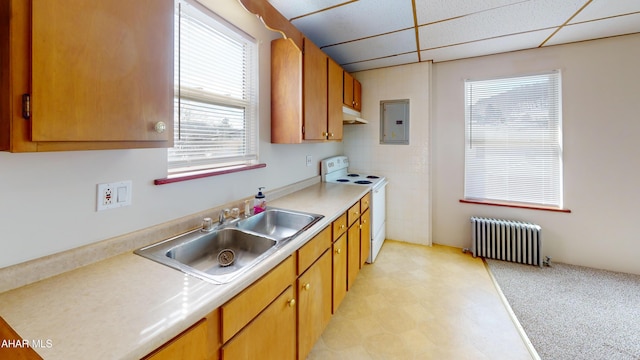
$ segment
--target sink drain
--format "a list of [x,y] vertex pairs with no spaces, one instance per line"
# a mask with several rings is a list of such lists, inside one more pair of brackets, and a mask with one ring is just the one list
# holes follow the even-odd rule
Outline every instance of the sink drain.
[[235,260],[235,254],[233,250],[229,249],[225,249],[220,251],[217,257],[218,262],[222,268],[223,267],[224,267],[232,265]]

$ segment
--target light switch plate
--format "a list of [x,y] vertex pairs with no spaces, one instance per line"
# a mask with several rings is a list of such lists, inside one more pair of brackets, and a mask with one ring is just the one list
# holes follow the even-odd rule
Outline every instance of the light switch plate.
[[97,190],[96,211],[100,211],[115,208],[127,206],[131,206],[132,185],[132,181],[124,181],[109,183],[97,184]]

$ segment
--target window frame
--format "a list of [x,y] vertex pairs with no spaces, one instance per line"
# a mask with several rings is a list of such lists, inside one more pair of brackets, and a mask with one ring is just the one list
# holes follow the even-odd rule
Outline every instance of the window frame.
[[[209,9],[192,0],[178,0],[176,4],[175,43],[176,49],[175,101],[176,107],[174,119],[174,147],[167,150],[167,178],[155,180],[155,184],[160,184],[209,176],[220,175],[245,170],[260,168],[267,165],[259,163],[259,120],[258,113],[259,85],[259,69],[258,40],[227,21]],[[194,17],[215,31],[227,36],[231,36],[237,45],[245,47],[245,51],[243,67],[240,71],[244,74],[242,91],[242,98],[220,95],[213,92],[204,90],[204,86],[197,90],[187,87],[181,82],[180,61],[180,29],[183,24],[182,12],[187,13],[190,17]],[[181,130],[181,113],[183,106],[187,102],[225,109],[234,109],[244,113],[243,118],[242,155],[235,157],[214,157],[210,159],[197,159],[194,166],[193,160],[186,160],[187,166],[179,166],[177,162],[171,159],[173,150],[181,144],[178,136],[182,135]]]
[[[562,129],[562,78],[560,70],[555,70],[540,73],[505,76],[479,80],[475,79],[471,80],[467,79],[464,82],[464,95],[465,117],[464,121],[465,139],[464,165],[463,197],[460,201],[461,203],[478,204],[517,208],[521,208],[552,211],[571,212],[564,207],[563,163],[564,155]],[[552,146],[557,152],[557,168],[553,167],[557,187],[557,203],[532,202],[520,200],[530,194],[526,191],[519,194],[519,199],[510,198],[511,194],[501,197],[494,194],[487,194],[482,190],[470,189],[469,184],[473,165],[470,165],[470,152],[469,147],[473,146],[470,133],[474,126],[470,115],[473,105],[477,106],[477,101],[474,105],[470,92],[470,85],[477,84],[481,82],[499,82],[503,80],[510,82],[524,79],[523,83],[526,83],[535,77],[546,76],[554,76],[557,97],[553,105],[556,117],[552,120],[556,122],[556,127],[544,133],[548,136],[549,134],[557,136]],[[535,150],[548,149],[547,145],[541,145]],[[515,104],[519,104],[518,100],[509,99]],[[476,168],[484,169],[487,167],[476,165]],[[515,126],[509,126],[512,132]],[[517,156],[523,155],[516,152]],[[533,112],[527,112],[528,116]],[[483,196],[477,196],[481,192]],[[512,145],[511,150],[516,146]],[[501,157],[506,155],[498,155]]]

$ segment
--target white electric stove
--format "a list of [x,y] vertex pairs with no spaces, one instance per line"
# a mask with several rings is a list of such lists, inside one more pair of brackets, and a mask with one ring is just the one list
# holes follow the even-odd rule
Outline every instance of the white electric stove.
[[386,233],[386,201],[385,197],[387,180],[381,176],[349,171],[349,161],[347,156],[335,156],[321,161],[321,176],[323,182],[334,183],[341,183],[347,185],[368,186],[371,190],[371,201],[370,205],[371,217],[371,248],[367,263],[373,263],[379,252],[385,239]]

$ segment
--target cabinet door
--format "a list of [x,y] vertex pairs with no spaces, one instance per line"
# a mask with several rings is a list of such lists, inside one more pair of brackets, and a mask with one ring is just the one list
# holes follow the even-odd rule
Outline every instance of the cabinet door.
[[343,71],[341,67],[336,62],[329,58],[328,61],[328,135],[328,140],[342,140],[343,136],[343,126],[342,97],[343,87],[342,83]]
[[349,107],[352,108],[354,107],[353,91],[353,77],[348,72],[344,71],[343,74],[343,104]]
[[302,142],[303,113],[302,90],[303,79],[302,68],[303,57],[302,52],[291,39],[276,39],[271,42],[271,142],[291,144]]
[[225,343],[230,339],[241,329],[250,322],[280,294],[284,289],[292,284],[296,276],[296,267],[294,256],[290,256],[264,276],[223,305],[221,309],[222,324],[221,329],[222,342]]
[[32,89],[31,94],[32,124],[32,141],[168,141],[173,139],[172,125],[161,133],[154,130],[155,124],[161,121],[170,126],[173,121],[173,41],[174,0],[120,0],[98,1],[76,0],[32,0]]
[[362,267],[365,263],[370,254],[371,244],[371,233],[370,216],[370,212],[367,208],[362,214],[360,220],[361,233],[360,234],[360,266]]
[[236,360],[241,359],[296,359],[296,304],[293,287],[290,286],[248,325],[222,348],[222,359]]
[[305,359],[328,324],[331,318],[332,310],[332,289],[331,266],[331,253],[327,250],[310,268],[299,277],[297,281],[298,297],[298,359]]
[[347,268],[348,272],[347,289],[350,289],[353,285],[360,268],[360,222],[356,220],[356,223],[349,228],[347,236],[348,250],[348,264]]
[[356,111],[361,111],[362,107],[361,101],[362,97],[361,92],[361,84],[359,81],[354,78],[353,81],[353,101],[354,105],[353,106]]
[[325,140],[327,137],[327,92],[328,85],[327,76],[327,55],[319,48],[305,37],[304,41],[303,62],[303,94],[304,104],[303,108],[304,114],[304,140]]
[[346,295],[347,287],[347,237],[344,233],[338,240],[334,242],[332,249],[333,253],[332,260],[333,273],[332,278],[333,295],[332,308],[333,313],[335,313],[341,302]]

